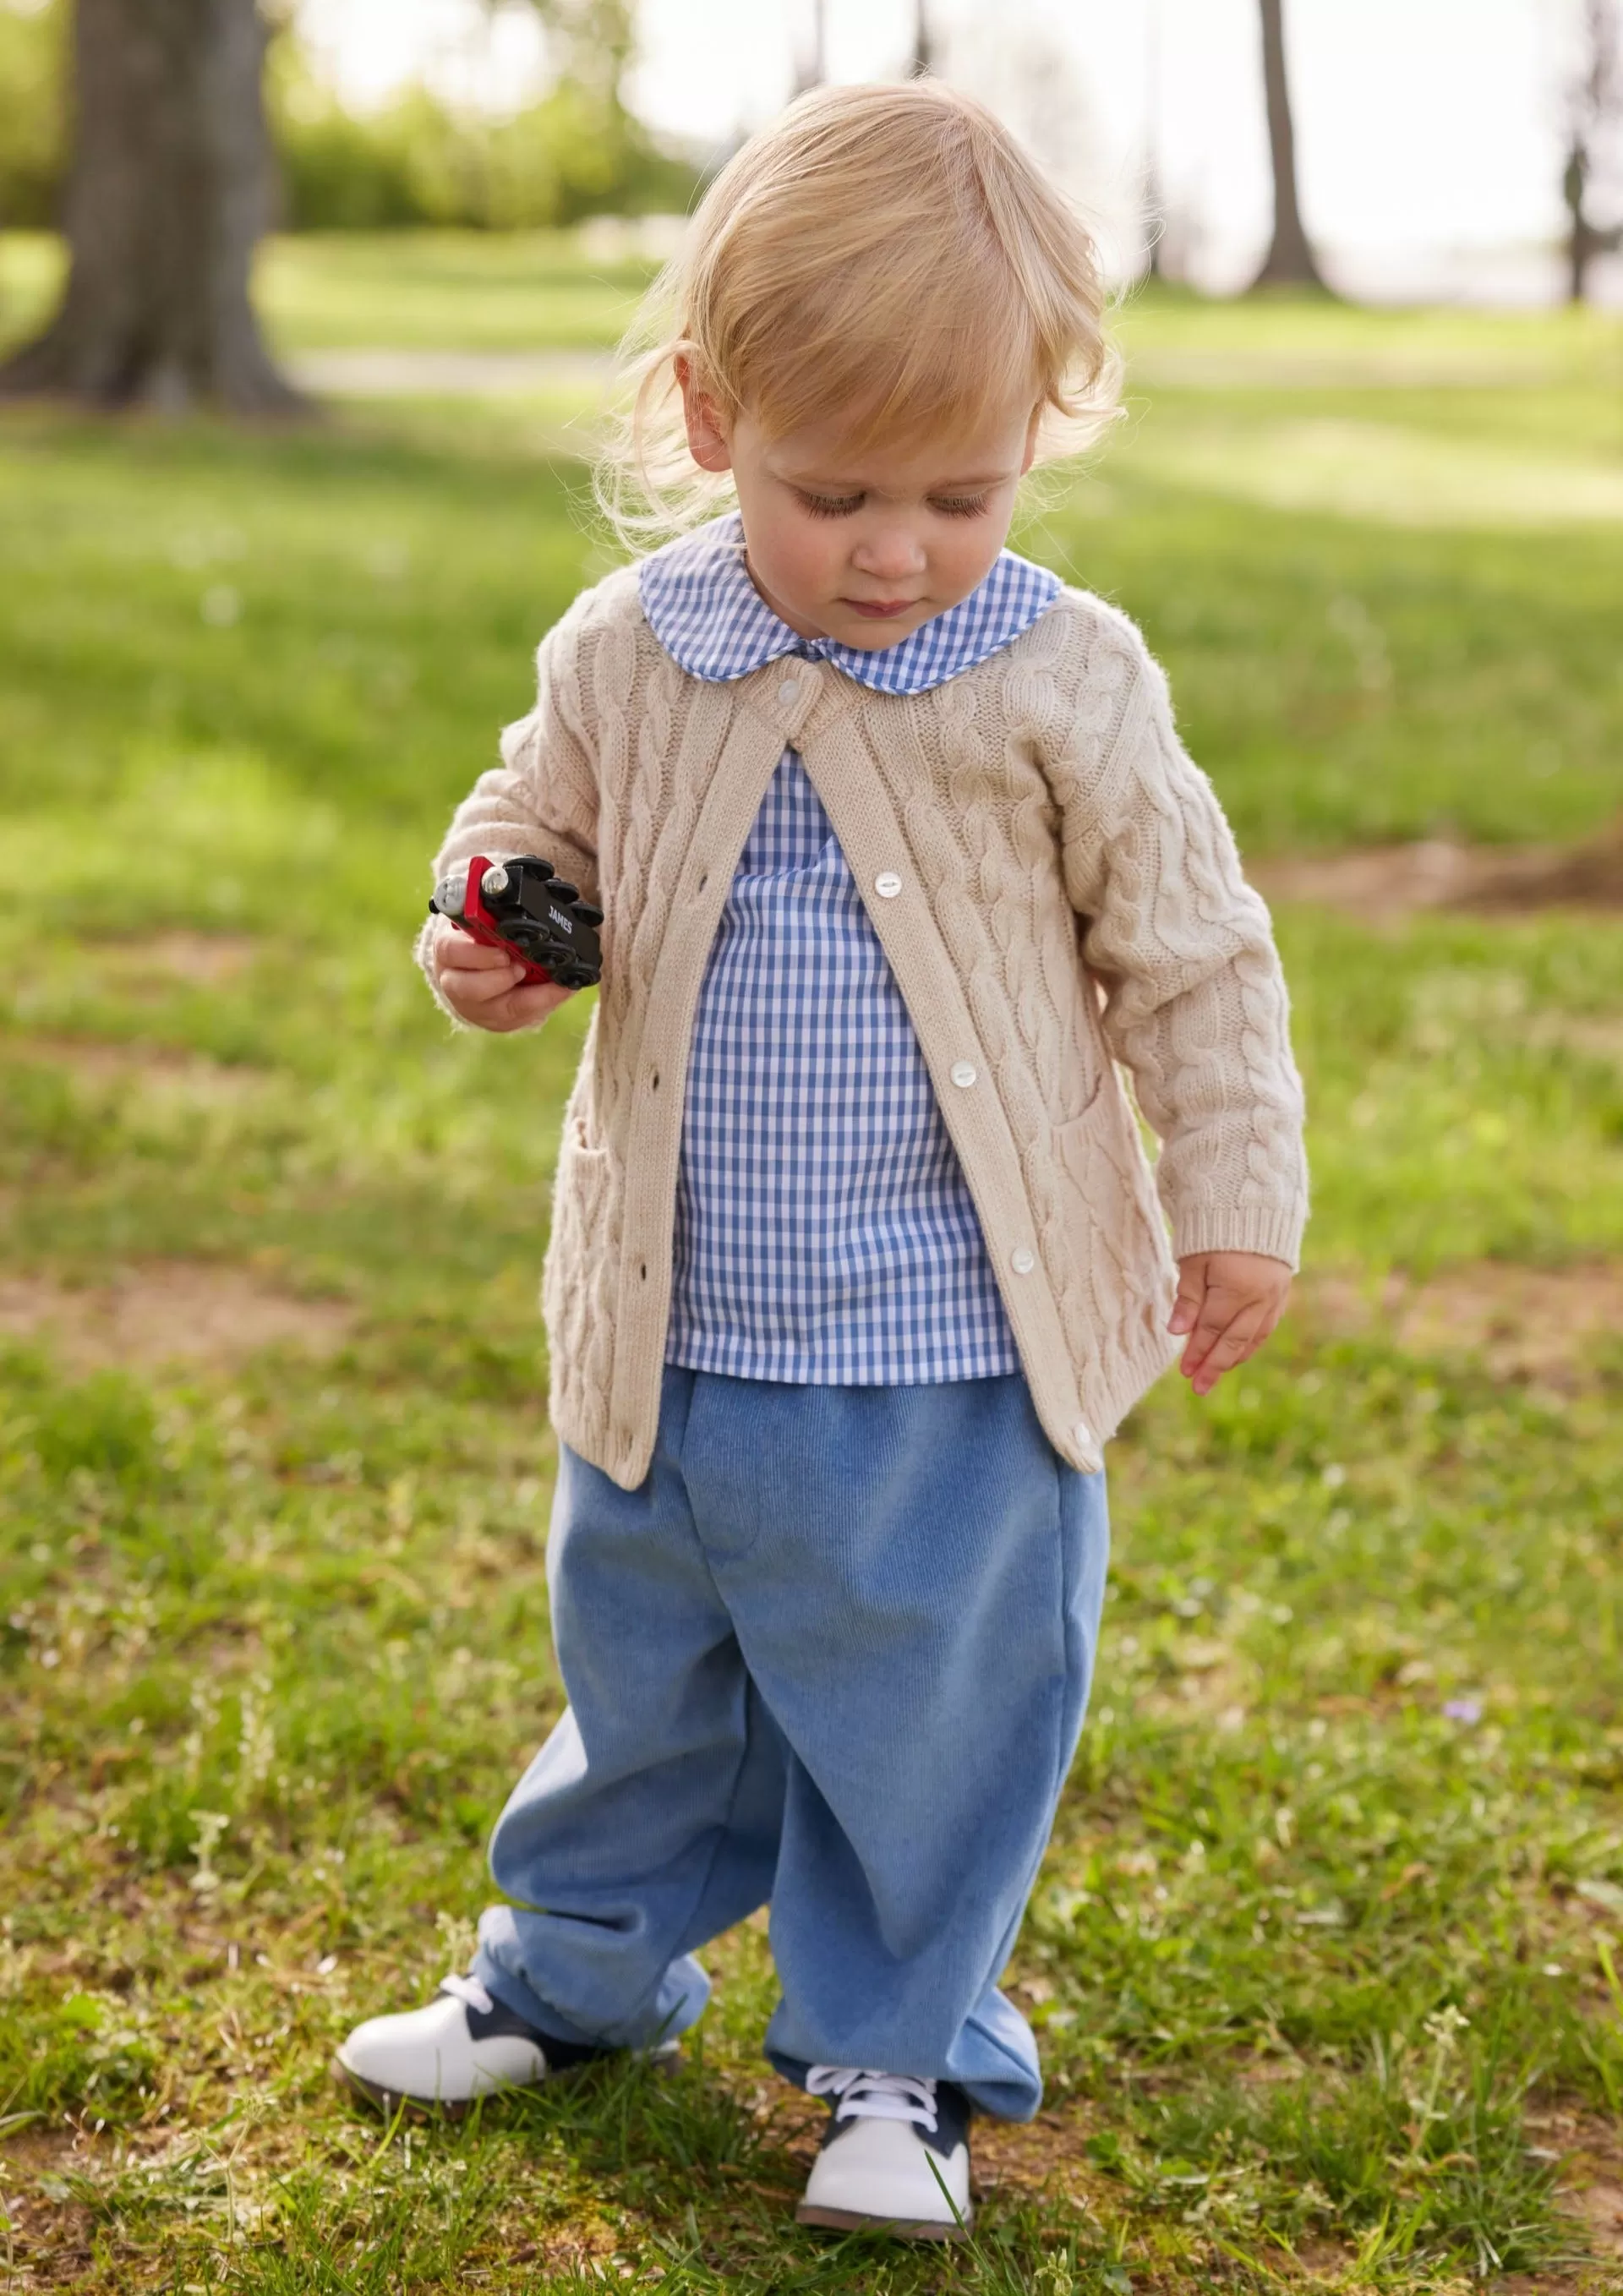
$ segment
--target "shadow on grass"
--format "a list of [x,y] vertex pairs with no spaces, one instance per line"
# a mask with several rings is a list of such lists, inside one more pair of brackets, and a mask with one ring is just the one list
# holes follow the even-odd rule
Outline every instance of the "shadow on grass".
[[[877,2235],[808,2233],[792,2220],[805,2165],[789,2153],[773,2115],[758,2116],[709,2068],[697,2046],[681,2065],[659,2073],[631,2063],[594,2068],[553,2087],[477,2106],[462,2122],[394,2120],[356,2172],[301,2165],[278,2185],[273,2223],[195,2286],[263,2296],[384,2296],[398,2289],[454,2284],[477,2270],[481,2284],[575,2292],[653,2280],[673,2296],[743,2289],[800,2296],[857,2290],[889,2296],[1067,2296],[1085,2289],[1127,2296],[1119,2246],[1089,2222],[1062,2226],[1044,2201],[1023,2196],[994,2210],[992,2222],[963,2243],[900,2243]],[[550,2169],[545,2194],[524,2189],[541,2164]],[[400,2205],[414,2184],[417,2205]]]

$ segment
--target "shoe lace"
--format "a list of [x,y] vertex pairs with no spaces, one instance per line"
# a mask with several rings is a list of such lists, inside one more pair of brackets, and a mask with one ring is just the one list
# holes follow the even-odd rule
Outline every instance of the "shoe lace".
[[938,2128],[937,2080],[868,2070],[814,2064],[807,2075],[807,2092],[837,2099],[835,2120],[873,2118],[913,2122],[932,2135]]
[[493,1997],[480,1980],[471,1975],[452,1972],[442,1980],[439,1990],[459,1999],[480,2013],[489,2014],[495,2007]]

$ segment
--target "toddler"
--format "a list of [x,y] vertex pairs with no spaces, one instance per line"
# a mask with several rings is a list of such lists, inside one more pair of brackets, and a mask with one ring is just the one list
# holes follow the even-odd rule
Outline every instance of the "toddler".
[[[1085,1709],[1106,1575],[1105,1440],[1174,1355],[1201,1395],[1265,1339],[1282,1312],[1305,1213],[1299,1094],[1271,931],[1210,789],[1179,746],[1161,675],[1121,614],[1004,548],[1021,475],[1106,420],[1113,390],[1094,250],[1068,205],[980,105],[930,81],[814,93],[738,153],[703,200],[604,488],[624,530],[672,539],[582,595],[540,646],[538,700],[457,812],[434,871],[535,851],[604,910],[602,985],[564,1119],[543,1292],[560,1467],[548,1554],[553,1628],[570,1706],[497,1819],[476,1959],[426,2006],[363,2023],[338,2062],[367,2096],[447,2108],[618,2050],[667,2054],[708,1998],[695,1949],[766,1903],[782,1995],[766,2039],[771,2062],[831,2107],[800,2219],[939,2238],[970,2223],[970,2117],[1029,2118],[1042,2095],[1033,2034],[997,1987],[1043,1855]],[[566,996],[435,919],[420,950],[439,999],[459,1022],[502,1031],[539,1025]],[[1152,1178],[1117,1062],[1161,1145]]]

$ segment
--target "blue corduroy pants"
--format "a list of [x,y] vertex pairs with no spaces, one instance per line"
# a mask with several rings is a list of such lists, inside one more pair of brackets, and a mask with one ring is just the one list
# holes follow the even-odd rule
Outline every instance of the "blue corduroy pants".
[[554,1635],[570,1706],[507,1801],[491,1839],[491,1873],[512,1900],[482,1916],[475,1972],[495,1995],[556,2038],[641,2046],[683,2030],[701,2014],[709,1988],[693,1951],[767,1901],[782,1997],[766,2038],[769,2058],[791,2080],[817,2062],[952,2079],[987,2112],[1022,2120],[1037,2110],[1042,2085],[1030,2028],[997,1988],[1045,1845],[1086,1705],[1104,1587],[1109,1538],[1103,1480],[1069,1467],[1042,1432],[1022,1374],[900,1387],[789,1385],[667,1367],[655,1458],[633,1492],[564,1450],[547,1554]]

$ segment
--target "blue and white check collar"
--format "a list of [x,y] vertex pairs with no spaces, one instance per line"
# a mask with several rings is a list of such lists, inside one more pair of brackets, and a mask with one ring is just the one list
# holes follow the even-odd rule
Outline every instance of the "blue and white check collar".
[[872,691],[909,695],[932,688],[990,657],[1033,626],[1062,586],[1053,573],[1004,550],[974,593],[891,646],[865,651],[828,639],[803,639],[780,619],[757,591],[747,569],[741,519],[733,512],[666,546],[642,562],[639,570],[640,600],[647,620],[664,650],[689,674],[712,683],[737,678],[785,655],[828,661]]

